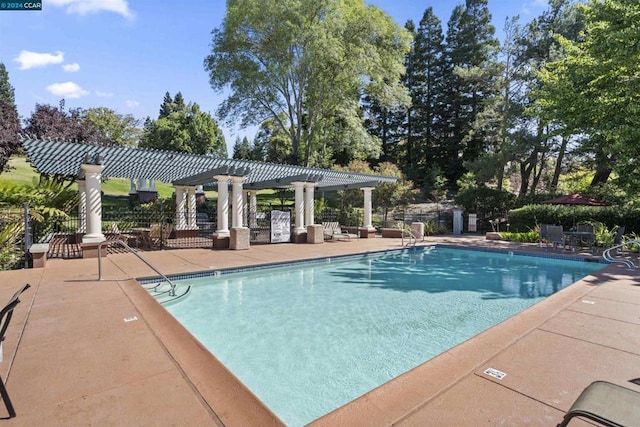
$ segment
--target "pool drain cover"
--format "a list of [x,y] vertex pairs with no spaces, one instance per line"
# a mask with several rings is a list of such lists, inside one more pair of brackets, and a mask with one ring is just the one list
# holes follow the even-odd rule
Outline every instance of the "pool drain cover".
[[495,378],[499,380],[502,380],[507,374],[496,369],[492,368],[489,368],[484,371],[485,374]]

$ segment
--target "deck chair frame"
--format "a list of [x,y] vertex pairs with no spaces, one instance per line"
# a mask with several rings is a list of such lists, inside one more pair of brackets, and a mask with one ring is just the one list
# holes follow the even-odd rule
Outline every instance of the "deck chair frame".
[[577,417],[587,418],[609,427],[632,426],[636,426],[640,425],[640,392],[633,390],[605,381],[595,381],[585,388],[564,417],[563,421],[556,426],[559,427],[566,427],[572,418]]
[[[24,291],[30,287],[30,284],[26,284],[15,292],[9,301],[0,312],[0,347],[5,338],[5,334],[11,320],[15,308],[20,301],[19,298]],[[9,414],[9,418],[15,417],[16,413],[5,386],[4,381],[1,377],[0,380],[0,394]]]

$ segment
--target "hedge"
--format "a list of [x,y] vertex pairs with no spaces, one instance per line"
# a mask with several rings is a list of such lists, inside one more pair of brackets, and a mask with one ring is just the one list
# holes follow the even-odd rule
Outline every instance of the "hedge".
[[529,205],[509,211],[509,231],[516,232],[526,232],[532,230],[539,224],[556,224],[568,229],[579,223],[598,221],[604,224],[610,229],[616,226],[626,226],[625,235],[633,232],[640,234],[640,209],[611,206],[602,207],[553,205],[540,204],[538,205]]

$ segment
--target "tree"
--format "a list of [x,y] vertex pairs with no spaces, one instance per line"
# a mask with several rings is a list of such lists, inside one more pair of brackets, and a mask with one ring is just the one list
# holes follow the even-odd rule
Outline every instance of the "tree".
[[411,124],[407,128],[407,151],[405,172],[409,178],[421,186],[425,185],[431,169],[440,164],[446,158],[441,147],[447,143],[445,123],[443,119],[444,113],[444,105],[445,81],[447,70],[444,52],[444,38],[441,21],[434,15],[432,7],[428,7],[425,11],[418,27],[414,40],[413,48],[407,74],[413,74],[412,78],[406,78],[412,100],[413,118],[409,114],[406,121]]
[[560,37],[561,46],[567,53],[566,57],[548,64],[541,73],[542,86],[537,106],[550,118],[554,117],[573,133],[588,136],[581,145],[584,151],[590,153],[595,170],[592,186],[606,183],[612,171],[616,172],[620,183],[633,190],[640,188],[640,179],[636,164],[640,154],[640,128],[638,121],[640,111],[640,29],[637,24],[640,14],[640,3],[634,0],[591,0],[588,4],[577,6],[585,13],[585,30],[583,39],[575,41]]
[[251,147],[248,140],[246,136],[241,140],[238,136],[235,142],[233,150],[233,159],[251,160]]
[[449,67],[447,74],[445,98],[445,119],[448,125],[447,146],[443,154],[448,163],[443,169],[450,183],[455,183],[464,173],[462,160],[474,160],[484,151],[485,147],[482,133],[470,133],[472,125],[482,110],[485,97],[491,96],[494,89],[493,81],[496,77],[495,57],[498,43],[494,36],[495,29],[490,23],[491,17],[487,5],[487,0],[466,0],[464,7],[458,5],[454,10],[448,23],[445,52],[446,61]]
[[180,91],[175,96],[172,100],[170,93],[166,92],[162,103],[160,109],[159,114],[159,118],[168,117],[171,113],[181,111],[185,109],[185,105],[183,97]]
[[252,159],[255,160],[273,163],[286,163],[286,161],[291,155],[291,142],[286,133],[281,129],[276,121],[269,119],[262,123],[255,137],[253,142]]
[[523,134],[516,146],[514,157],[519,164],[520,172],[520,196],[534,194],[548,166],[555,162],[553,173],[548,183],[548,191],[555,192],[562,172],[566,171],[565,158],[569,155],[568,148],[573,138],[570,131],[559,121],[548,115],[541,108],[536,108],[538,93],[541,83],[538,73],[547,63],[561,59],[565,54],[558,41],[558,35],[570,40],[576,41],[580,39],[584,21],[572,0],[550,0],[548,9],[534,19],[525,27],[518,44],[520,46],[519,55],[515,58],[514,65],[523,70],[529,70],[523,78],[526,85],[525,111],[521,118],[529,123],[523,126],[530,130]]
[[4,170],[9,158],[19,145],[18,137],[21,130],[17,110],[15,103],[15,95],[13,86],[9,83],[9,76],[4,64],[0,62],[0,173]]
[[136,146],[142,134],[142,130],[138,127],[140,122],[129,114],[119,114],[113,110],[105,107],[89,108],[84,111],[84,119],[90,127],[94,128],[96,132],[95,141],[101,144],[108,145],[131,146]]
[[142,148],[149,148],[195,154],[213,154],[226,158],[227,154],[224,136],[213,117],[209,113],[201,112],[198,103],[190,103],[185,106],[181,95],[172,100],[168,92],[165,97],[157,120],[146,119],[144,125],[143,136],[139,145]]
[[219,118],[244,126],[261,123],[270,118],[290,140],[291,154],[287,161],[308,165],[313,153],[322,150],[326,135],[335,134],[335,128],[348,129],[337,134],[351,137],[353,142],[371,153],[370,145],[380,143],[365,133],[359,100],[366,94],[377,96],[384,107],[407,102],[406,94],[399,82],[403,69],[403,58],[409,47],[410,36],[382,11],[359,0],[336,2],[325,0],[228,0],[225,18],[221,27],[213,30],[212,51],[205,59],[205,68],[209,73],[211,87],[218,92],[229,87],[231,92],[218,111]]
[[96,130],[89,122],[85,120],[84,111],[80,108],[72,109],[67,112],[64,108],[65,103],[63,98],[58,107],[42,104],[36,104],[36,108],[29,118],[25,121],[26,124],[25,131],[29,136],[40,139],[58,139],[71,142],[95,142]]

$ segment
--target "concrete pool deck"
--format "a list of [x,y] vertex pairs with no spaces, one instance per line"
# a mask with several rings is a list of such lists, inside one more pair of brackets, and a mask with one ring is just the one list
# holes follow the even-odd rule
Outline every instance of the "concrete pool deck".
[[[97,260],[50,260],[43,269],[0,272],[0,304],[7,300],[19,286],[29,282],[33,286],[24,293],[7,332],[0,369],[18,416],[3,422],[7,425],[281,425],[280,421],[267,409],[131,278],[155,274],[132,254],[112,254],[103,260],[103,281],[98,281]],[[640,270],[630,271],[612,264],[534,306],[311,423],[315,426],[533,425],[547,426],[557,424],[583,389],[594,380],[606,380],[640,392],[640,386],[629,381],[640,377]],[[400,248],[400,239],[375,238],[317,244],[256,245],[245,251],[193,249],[146,252],[142,255],[166,274],[170,274]],[[505,251],[561,253],[535,245],[490,241],[478,236],[428,238],[424,243],[500,249]],[[500,381],[484,373],[488,367],[508,374]],[[569,425],[589,425],[579,419]],[[0,417],[8,415],[2,406]]]

